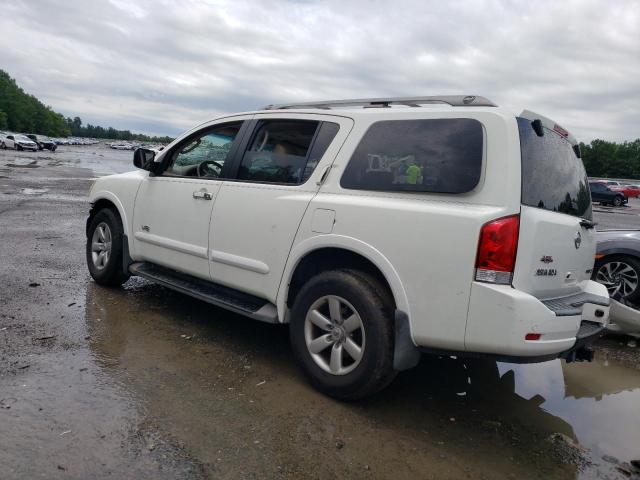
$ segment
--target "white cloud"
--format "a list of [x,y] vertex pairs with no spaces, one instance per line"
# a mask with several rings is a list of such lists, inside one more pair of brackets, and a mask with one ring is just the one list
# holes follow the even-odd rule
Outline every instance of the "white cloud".
[[596,137],[618,140],[640,138],[640,3],[634,1],[600,2],[584,0],[451,2],[411,1],[383,2],[374,0],[336,1],[169,1],[109,2],[18,0],[5,5],[0,24],[1,67],[14,77],[21,86],[66,115],[83,117],[83,121],[153,133],[177,133],[218,114],[256,108],[281,101],[397,95],[467,93],[483,95],[518,112],[526,107],[554,118],[586,142]]

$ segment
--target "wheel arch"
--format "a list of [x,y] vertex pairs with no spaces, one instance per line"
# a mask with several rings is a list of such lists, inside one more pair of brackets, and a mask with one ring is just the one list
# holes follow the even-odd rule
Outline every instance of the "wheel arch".
[[609,257],[616,256],[628,256],[640,262],[640,252],[629,248],[618,247],[616,248],[612,248],[597,252],[598,257],[595,262],[596,265],[601,263]]
[[277,297],[277,305],[280,321],[284,323],[288,322],[288,312],[295,296],[306,279],[319,272],[335,268],[356,268],[361,269],[375,276],[389,291],[397,309],[402,311],[409,315],[409,310],[407,296],[398,274],[388,259],[372,246],[353,238],[335,235],[320,235],[309,239],[295,246],[290,255],[283,275]]
[[116,211],[120,218],[124,233],[127,237],[129,236],[127,216],[121,203],[116,196],[109,192],[102,192],[91,199],[91,207],[86,224],[86,232],[88,235],[88,228],[92,219],[98,212],[104,208],[110,208]]

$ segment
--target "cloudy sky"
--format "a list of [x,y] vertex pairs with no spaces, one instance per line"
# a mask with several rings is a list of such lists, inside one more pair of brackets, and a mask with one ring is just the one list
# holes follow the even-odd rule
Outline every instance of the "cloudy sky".
[[173,135],[223,113],[255,109],[274,102],[360,97],[444,94],[481,94],[519,113],[525,107],[553,118],[586,142],[594,138],[622,140],[640,138],[640,2],[617,0],[392,1],[360,0],[340,1],[146,0],[13,0],[3,3],[0,26],[0,68],[6,70],[24,89],[67,116],[80,116],[84,122],[148,133]]

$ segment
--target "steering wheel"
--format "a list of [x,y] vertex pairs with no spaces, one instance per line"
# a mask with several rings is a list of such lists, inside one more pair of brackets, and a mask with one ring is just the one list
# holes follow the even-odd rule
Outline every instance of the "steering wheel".
[[198,177],[219,177],[222,170],[222,165],[218,162],[211,160],[206,160],[197,165],[196,173]]

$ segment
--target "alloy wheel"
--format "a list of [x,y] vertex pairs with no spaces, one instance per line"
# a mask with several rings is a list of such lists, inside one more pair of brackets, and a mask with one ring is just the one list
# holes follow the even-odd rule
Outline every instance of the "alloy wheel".
[[94,231],[91,244],[91,251],[92,261],[97,270],[102,270],[107,266],[111,254],[112,240],[111,232],[109,227],[106,222],[102,222],[97,225]]
[[314,362],[323,370],[334,375],[344,375],[354,370],[361,362],[365,347],[365,334],[363,322],[359,314],[351,304],[341,297],[334,295],[328,295],[320,298],[312,304],[307,313],[304,326],[304,334],[306,346]]
[[603,264],[598,270],[596,274],[596,281],[606,286],[610,296],[619,293],[626,297],[634,292],[638,286],[638,272],[628,264],[622,261],[614,261]]

